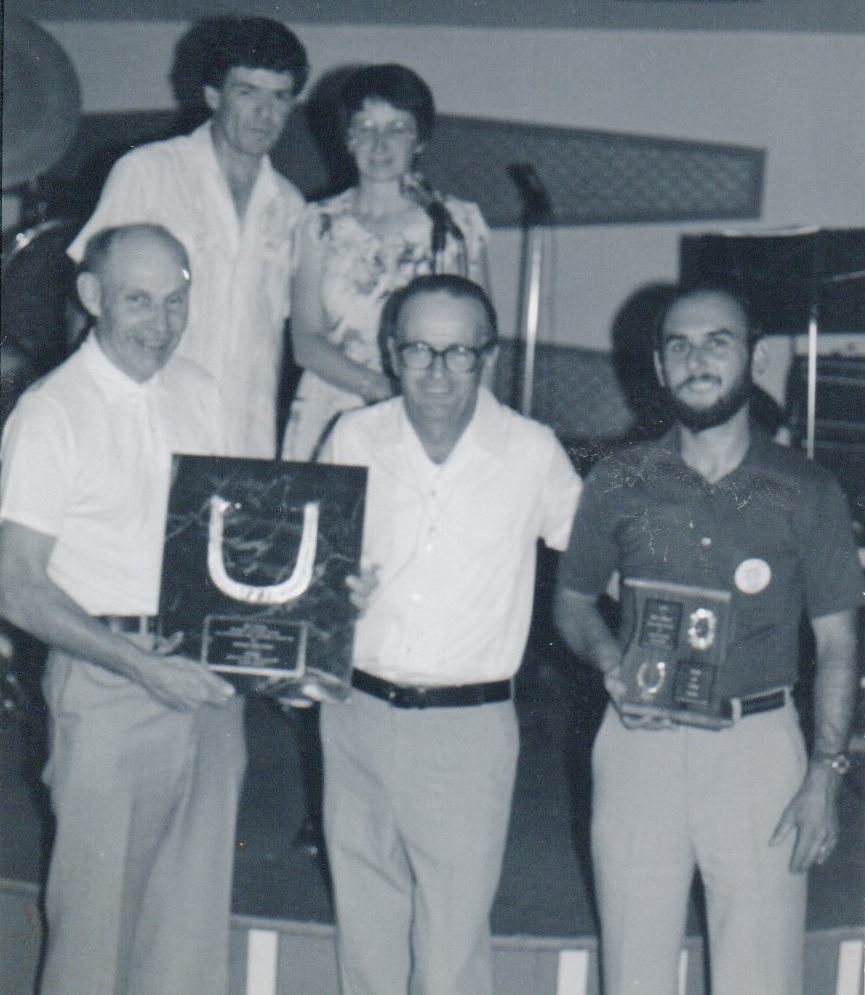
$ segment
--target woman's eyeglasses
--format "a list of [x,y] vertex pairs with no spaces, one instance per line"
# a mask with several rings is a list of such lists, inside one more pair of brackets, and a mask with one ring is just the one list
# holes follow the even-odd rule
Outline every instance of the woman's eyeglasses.
[[349,130],[349,137],[359,143],[373,143],[378,137],[387,140],[414,140],[417,136],[417,129],[411,122],[400,120],[393,121],[381,126],[370,120],[362,120],[352,124]]

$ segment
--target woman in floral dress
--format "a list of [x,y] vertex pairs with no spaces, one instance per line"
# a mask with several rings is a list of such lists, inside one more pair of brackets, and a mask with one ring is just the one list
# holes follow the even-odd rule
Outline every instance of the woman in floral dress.
[[[388,398],[393,392],[393,383],[383,371],[378,336],[380,313],[390,294],[417,275],[433,272],[432,221],[411,183],[415,161],[431,135],[435,115],[433,97],[425,82],[407,67],[389,64],[366,67],[351,76],[340,92],[340,109],[346,144],[357,168],[357,185],[328,200],[309,205],[300,235],[297,267],[292,289],[292,343],[295,362],[304,369],[290,412],[282,449],[284,459],[305,460],[312,458],[338,413]],[[437,261],[437,271],[463,273],[488,289],[486,249],[489,231],[476,205],[445,195],[441,198],[463,238],[449,234]]]

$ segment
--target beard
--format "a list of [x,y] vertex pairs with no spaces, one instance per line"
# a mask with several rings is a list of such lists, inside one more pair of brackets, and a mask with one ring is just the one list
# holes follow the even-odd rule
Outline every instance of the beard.
[[692,432],[700,432],[726,423],[749,401],[752,388],[752,379],[750,370],[746,369],[740,378],[725,395],[719,398],[707,408],[695,408],[683,401],[674,392],[668,391],[668,395],[671,412],[679,423]]

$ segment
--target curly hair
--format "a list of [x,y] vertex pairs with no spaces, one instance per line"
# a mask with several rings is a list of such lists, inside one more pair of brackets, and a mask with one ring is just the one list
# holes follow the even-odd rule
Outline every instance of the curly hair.
[[338,99],[338,107],[342,132],[346,136],[354,115],[361,111],[366,100],[377,100],[386,102],[396,109],[412,114],[416,125],[419,139],[425,143],[430,139],[435,121],[435,108],[433,96],[429,87],[419,75],[407,67],[397,64],[378,64],[364,67],[352,73],[340,89]]
[[219,16],[202,20],[193,25],[177,44],[170,78],[176,98],[181,104],[192,104],[200,101],[202,88],[207,85],[219,89],[232,68],[264,69],[292,74],[292,95],[298,95],[308,80],[309,66],[305,48],[293,32],[280,22],[265,17],[247,17]]

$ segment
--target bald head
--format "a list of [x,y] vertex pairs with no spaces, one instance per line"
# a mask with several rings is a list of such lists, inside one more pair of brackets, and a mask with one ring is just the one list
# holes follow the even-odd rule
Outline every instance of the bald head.
[[169,251],[175,252],[183,268],[189,271],[189,261],[184,245],[162,225],[148,223],[136,223],[103,229],[95,234],[88,240],[80,266],[80,272],[90,272],[100,276],[115,245],[129,243],[141,245],[161,243]]
[[158,225],[136,224],[107,229],[97,234],[88,243],[77,284],[82,303],[96,319],[95,334],[103,351],[112,363],[134,380],[144,382],[165,365],[175,348],[186,325],[190,278],[187,253],[181,243],[165,229]]

